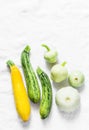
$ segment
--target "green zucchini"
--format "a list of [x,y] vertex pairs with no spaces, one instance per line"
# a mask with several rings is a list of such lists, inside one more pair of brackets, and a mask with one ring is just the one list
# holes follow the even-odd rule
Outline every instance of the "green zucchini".
[[32,102],[37,103],[40,101],[40,90],[37,78],[32,66],[29,58],[30,47],[27,45],[23,51],[22,50],[21,57],[21,62],[24,74],[26,82],[27,89],[29,98],[30,98]]
[[44,71],[40,69],[40,67],[37,68],[37,73],[39,78],[41,82],[42,88],[42,99],[40,105],[40,115],[42,119],[46,119],[44,118],[48,117],[49,114],[51,109],[52,103],[52,89],[50,81],[48,76]]

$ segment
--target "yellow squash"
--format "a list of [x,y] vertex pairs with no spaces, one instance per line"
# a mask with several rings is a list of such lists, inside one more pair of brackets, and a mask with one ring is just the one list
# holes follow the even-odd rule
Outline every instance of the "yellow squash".
[[27,93],[26,94],[26,89],[25,89],[21,74],[19,70],[15,64],[11,61],[9,60],[7,63],[7,64],[9,67],[11,71],[11,75],[12,85],[14,97],[14,99],[17,111],[19,115],[23,121],[28,121],[30,116],[31,110],[30,104]]

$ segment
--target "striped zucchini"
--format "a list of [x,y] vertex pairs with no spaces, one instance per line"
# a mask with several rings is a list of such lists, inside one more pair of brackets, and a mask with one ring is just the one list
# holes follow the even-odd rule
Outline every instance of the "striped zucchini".
[[41,70],[38,66],[37,71],[37,73],[41,82],[42,88],[42,99],[40,105],[40,115],[42,119],[45,119],[49,114],[51,109],[52,101],[52,89],[51,84],[49,78],[45,72],[42,71],[44,70]]
[[24,74],[26,82],[27,89],[29,98],[30,98],[32,102],[37,103],[40,101],[40,90],[36,75],[34,71],[30,62],[29,58],[30,46],[29,48],[28,44],[22,52],[21,57],[21,62]]

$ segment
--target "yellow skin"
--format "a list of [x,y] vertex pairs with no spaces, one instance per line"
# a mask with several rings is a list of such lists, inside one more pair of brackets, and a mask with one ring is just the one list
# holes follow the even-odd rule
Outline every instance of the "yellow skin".
[[31,110],[30,104],[27,93],[26,92],[26,91],[22,78],[21,74],[19,70],[15,65],[11,65],[10,67],[11,73],[12,86],[13,90],[15,105],[16,105],[16,109],[19,115],[23,121],[28,121],[30,116]]

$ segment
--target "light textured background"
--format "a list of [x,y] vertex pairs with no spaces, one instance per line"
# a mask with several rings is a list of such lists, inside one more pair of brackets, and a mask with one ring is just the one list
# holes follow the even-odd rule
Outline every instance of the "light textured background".
[[[89,128],[89,1],[87,0],[0,0],[0,130],[53,130],[57,129],[62,130],[85,130]],[[51,46],[56,48],[59,54],[59,63],[65,60],[69,63],[67,66],[70,71],[77,69],[81,70],[84,72],[86,79],[85,84],[83,88],[79,90],[81,98],[81,105],[80,109],[76,112],[72,114],[66,114],[59,112],[55,103],[55,92],[64,84],[53,84],[53,101],[52,110],[49,117],[45,120],[41,120],[39,114],[39,105],[35,105],[31,103],[32,109],[31,118],[28,123],[22,123],[19,118],[15,109],[12,91],[11,81],[9,71],[6,65],[6,61],[9,59],[12,59],[20,69],[22,72],[20,61],[20,54],[24,47],[28,44],[31,46],[31,61],[33,65],[34,69],[36,69],[38,65],[46,71],[49,76],[50,68],[52,67],[48,65],[43,59],[44,49],[40,46],[43,42]]]

